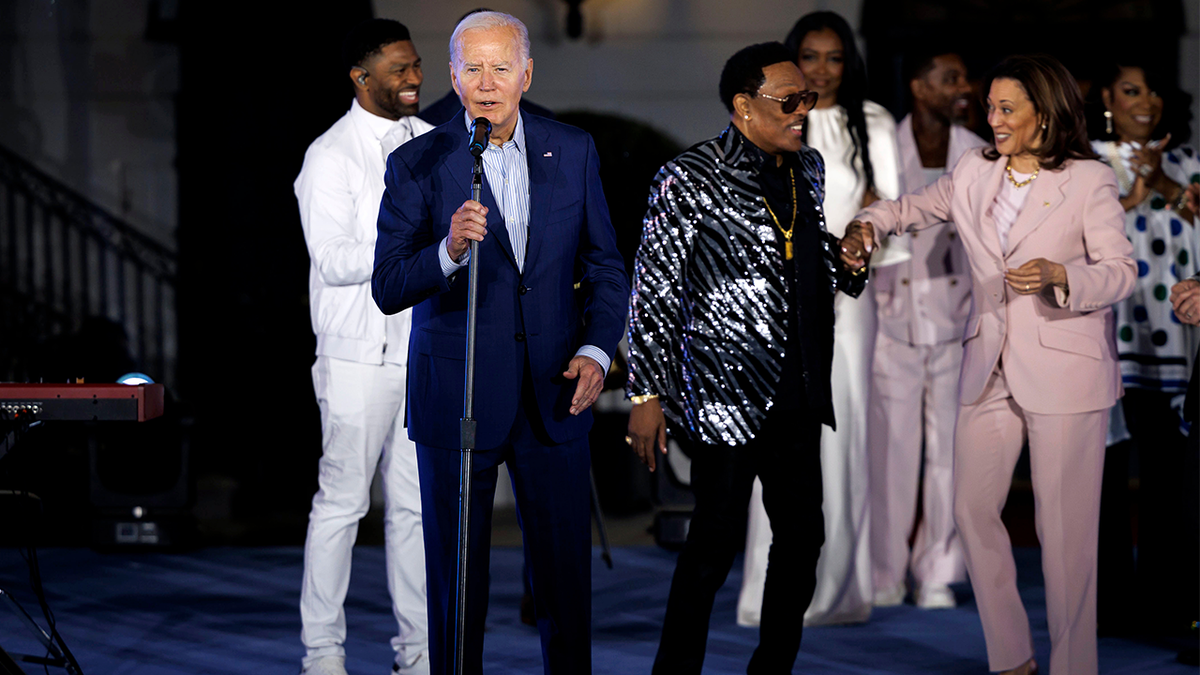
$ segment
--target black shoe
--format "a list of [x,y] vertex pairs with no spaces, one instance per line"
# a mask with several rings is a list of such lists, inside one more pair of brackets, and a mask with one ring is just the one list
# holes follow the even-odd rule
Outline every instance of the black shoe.
[[530,592],[524,593],[520,602],[520,621],[524,624],[533,627],[537,627],[536,615],[533,598]]

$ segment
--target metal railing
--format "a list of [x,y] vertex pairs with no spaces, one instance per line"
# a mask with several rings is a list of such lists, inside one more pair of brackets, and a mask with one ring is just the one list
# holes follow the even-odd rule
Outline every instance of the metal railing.
[[125,333],[130,354],[152,378],[170,385],[175,381],[177,354],[176,280],[177,262],[175,254],[7,149],[0,147],[0,380],[21,381],[30,377],[28,356],[49,339],[74,333],[87,318],[102,317],[122,327]]

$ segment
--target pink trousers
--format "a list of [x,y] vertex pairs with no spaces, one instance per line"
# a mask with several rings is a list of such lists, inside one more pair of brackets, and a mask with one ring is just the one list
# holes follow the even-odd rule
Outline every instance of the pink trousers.
[[[1051,654],[1049,672],[1053,675],[1089,675],[1097,673],[1096,608],[1096,581],[1099,509],[1108,409],[1064,415],[1035,414],[1023,409],[1013,400],[1001,368],[996,368],[978,402],[962,407],[958,416],[954,474],[955,498],[954,512],[986,640],[990,670],[996,671],[1016,668],[1035,654],[1028,619],[1018,592],[1010,539],[1001,516],[1024,439],[1029,441],[1036,528],[1041,547]],[[1074,386],[1068,382],[1047,382],[1048,387]]]

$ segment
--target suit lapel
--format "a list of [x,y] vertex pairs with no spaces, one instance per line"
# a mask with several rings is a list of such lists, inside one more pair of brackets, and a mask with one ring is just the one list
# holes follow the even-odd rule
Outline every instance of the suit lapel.
[[[455,140],[445,160],[446,169],[462,190],[464,200],[471,198],[471,183],[474,159],[466,148],[466,133],[465,128],[462,134],[452,134]],[[515,267],[516,263],[507,229],[485,174],[479,202],[488,209],[487,222],[488,235],[484,240],[495,240],[502,250],[509,263]]]
[[551,143],[549,129],[532,116],[523,116],[525,124],[526,154],[530,187],[530,214],[528,242],[525,263],[527,270],[535,260],[545,238],[548,214],[553,196],[558,164],[561,158],[558,146]]
[[1004,258],[995,221],[991,214],[991,208],[1001,188],[1007,162],[1002,158],[992,162],[983,164],[983,168],[975,182],[968,189],[971,210],[974,215],[974,221],[979,223],[981,229],[980,236],[985,248],[998,260]]
[[1058,171],[1043,171],[1033,183],[1029,194],[1010,231],[1008,250],[1009,254],[1016,250],[1021,241],[1028,236],[1042,224],[1050,213],[1063,203],[1065,196],[1063,186],[1069,178],[1070,169],[1069,165]]

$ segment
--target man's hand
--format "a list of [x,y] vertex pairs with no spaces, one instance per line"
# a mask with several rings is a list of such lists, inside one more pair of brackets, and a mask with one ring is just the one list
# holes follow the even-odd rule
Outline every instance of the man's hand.
[[1190,325],[1200,325],[1200,282],[1193,278],[1188,278],[1174,285],[1171,289],[1170,299],[1176,316],[1182,323]]
[[876,249],[876,240],[873,225],[869,222],[863,222],[854,220],[847,227],[844,235],[840,242],[841,253],[840,257],[847,268],[854,271],[864,268],[868,262],[871,254]]
[[667,451],[665,419],[658,399],[652,399],[634,406],[630,414],[627,433],[627,441],[638,456],[648,467],[652,473],[656,467],[655,448],[665,455]]
[[1005,280],[1013,290],[1022,295],[1031,295],[1039,293],[1047,286],[1054,285],[1067,290],[1068,282],[1065,268],[1060,264],[1042,258],[1038,258],[1029,261],[1017,268],[1008,268],[1005,272]]
[[604,374],[600,364],[590,357],[577,355],[570,362],[568,368],[562,375],[568,379],[580,378],[569,411],[573,415],[579,415],[595,402],[603,388]]
[[447,244],[447,251],[451,260],[457,262],[467,251],[471,240],[482,242],[487,233],[486,223],[487,207],[473,200],[466,200],[452,216]]

